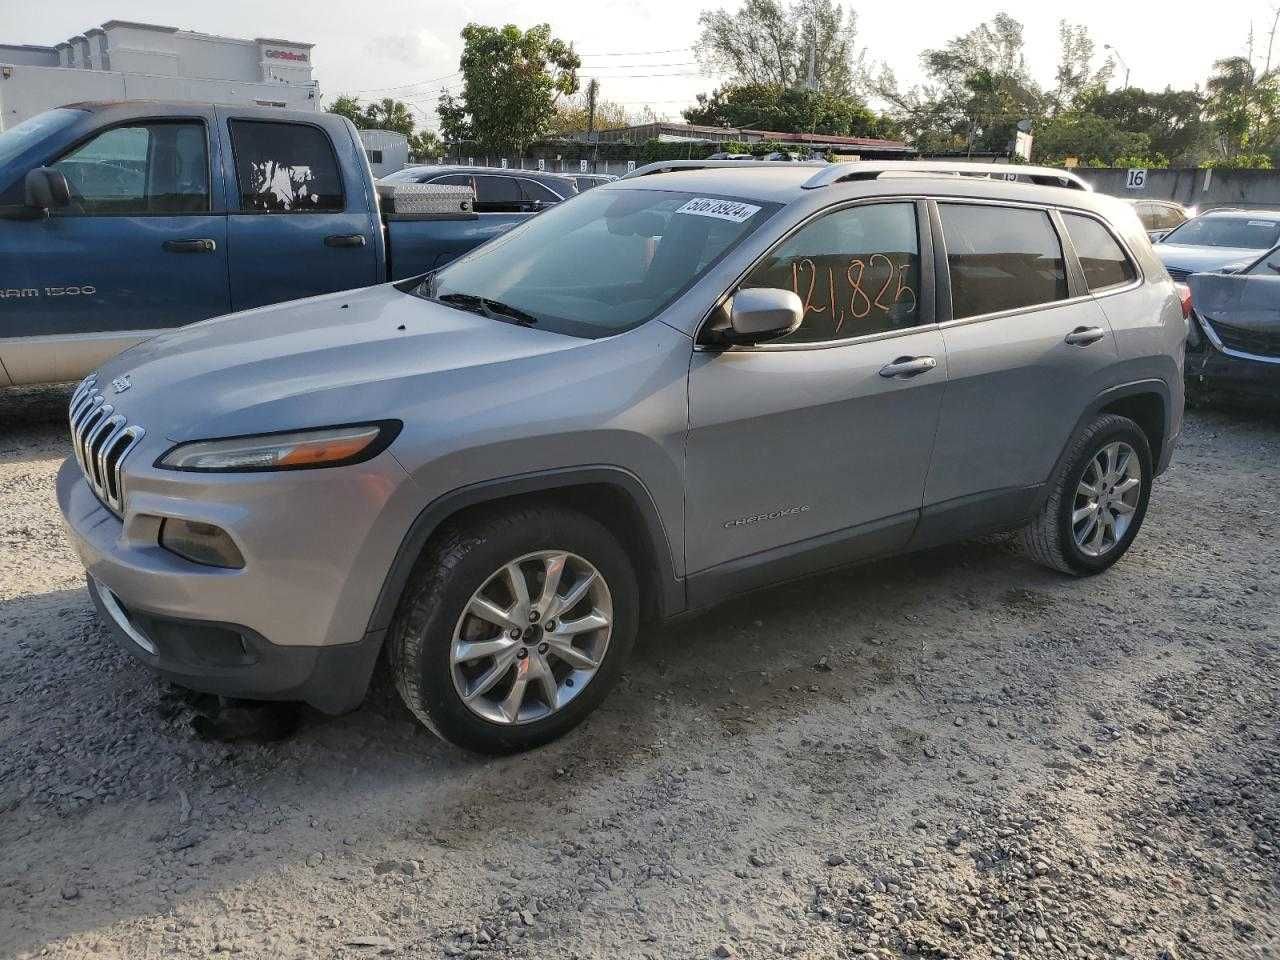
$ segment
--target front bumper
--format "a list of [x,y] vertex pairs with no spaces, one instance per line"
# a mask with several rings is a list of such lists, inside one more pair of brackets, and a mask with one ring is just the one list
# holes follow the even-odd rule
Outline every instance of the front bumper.
[[[348,477],[321,478],[316,470],[275,490],[265,475],[187,490],[176,485],[204,480],[178,474],[163,496],[141,483],[131,495],[122,520],[95,498],[73,457],[58,471],[57,495],[67,532],[86,569],[94,603],[124,649],[162,675],[191,689],[251,699],[301,700],[332,714],[356,707],[364,695],[381,646],[383,630],[369,630],[370,613],[404,527],[386,498],[397,487],[392,482],[369,484],[370,465]],[[160,547],[156,536],[163,515],[216,522],[230,532],[247,557],[245,569],[231,570],[194,564]],[[394,536],[375,533],[389,511]],[[401,470],[388,456],[387,470]]]
[[1280,401],[1280,357],[1272,361],[1232,355],[1220,350],[1194,320],[1195,326],[1188,340],[1186,356],[1185,375],[1188,383]]
[[327,647],[289,647],[274,644],[248,628],[235,624],[180,620],[129,607],[109,589],[90,575],[87,588],[101,618],[118,644],[127,652],[166,679],[193,690],[246,699],[305,702],[326,713],[337,714],[353,709],[363,700],[381,648],[383,631],[369,633],[356,643]]

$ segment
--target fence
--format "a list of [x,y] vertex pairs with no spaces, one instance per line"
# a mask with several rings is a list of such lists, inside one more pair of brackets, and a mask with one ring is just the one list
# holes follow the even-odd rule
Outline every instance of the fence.
[[490,167],[500,167],[568,174],[591,173],[621,176],[642,164],[636,161],[618,160],[585,160],[556,158],[510,157],[471,155],[459,155],[432,159],[437,162],[458,165]]
[[1175,201],[1202,211],[1217,207],[1280,208],[1280,170],[1169,169],[1151,169],[1139,172],[1123,169],[1078,168],[1074,171],[1099,192],[1131,199],[1143,198]]

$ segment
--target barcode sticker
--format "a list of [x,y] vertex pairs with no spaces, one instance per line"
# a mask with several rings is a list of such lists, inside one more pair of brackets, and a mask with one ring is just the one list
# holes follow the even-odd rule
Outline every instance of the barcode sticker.
[[762,207],[736,201],[731,201],[708,198],[695,198],[685,203],[676,213],[711,217],[741,224],[759,211]]

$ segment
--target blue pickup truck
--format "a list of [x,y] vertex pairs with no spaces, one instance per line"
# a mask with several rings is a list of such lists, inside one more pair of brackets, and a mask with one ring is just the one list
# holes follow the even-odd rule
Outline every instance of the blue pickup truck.
[[136,101],[78,104],[47,111],[0,133],[0,386],[53,382],[81,377],[114,353],[167,328],[267,304],[405,278],[439,266],[529,217],[528,212],[476,212],[467,198],[431,212],[402,212],[387,188],[376,186],[354,126],[339,115],[263,108]]

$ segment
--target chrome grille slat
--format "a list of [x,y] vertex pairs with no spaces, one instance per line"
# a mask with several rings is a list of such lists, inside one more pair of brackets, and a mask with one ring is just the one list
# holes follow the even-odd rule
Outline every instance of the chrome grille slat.
[[90,377],[81,383],[72,394],[69,409],[69,418],[73,452],[89,486],[103,503],[119,516],[123,510],[124,492],[122,478],[123,462],[146,433],[141,426],[128,423],[125,416],[116,412],[97,387],[96,377]]

